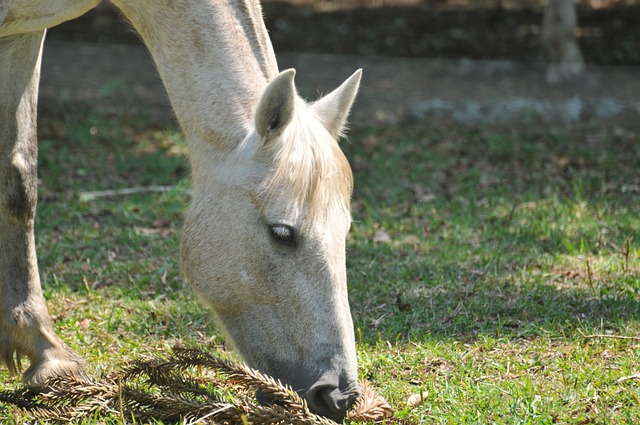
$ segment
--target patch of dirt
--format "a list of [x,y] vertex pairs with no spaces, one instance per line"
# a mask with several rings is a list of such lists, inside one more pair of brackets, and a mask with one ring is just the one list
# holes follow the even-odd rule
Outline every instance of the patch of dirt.
[[[365,79],[352,115],[353,122],[381,124],[420,122],[469,125],[488,124],[504,125],[541,123],[566,125],[614,123],[640,125],[640,81],[637,67],[640,63],[640,0],[579,0],[579,39],[587,64],[586,75],[561,85],[549,86],[543,81],[546,63],[539,39],[544,0],[263,0],[265,19],[281,69],[292,67],[300,71],[296,80],[300,94],[309,99],[334,88],[357,68],[365,69]],[[44,55],[40,105],[53,111],[74,103],[115,109],[142,110],[155,115],[170,112],[165,94],[149,57],[136,34],[112,5],[104,4],[80,18],[50,29]]]
[[[266,22],[276,52],[298,52],[453,59],[463,57],[473,59],[507,59],[519,61],[535,61],[543,59],[539,38],[542,9],[539,1],[521,0],[515,7],[506,0],[483,1],[439,0],[298,0],[263,1]],[[603,7],[596,8],[582,0],[579,6],[579,41],[587,62],[597,64],[640,64],[640,0],[610,1]],[[139,43],[138,36],[125,24],[114,7],[103,5],[80,18],[51,29],[48,37],[55,39],[96,42]]]

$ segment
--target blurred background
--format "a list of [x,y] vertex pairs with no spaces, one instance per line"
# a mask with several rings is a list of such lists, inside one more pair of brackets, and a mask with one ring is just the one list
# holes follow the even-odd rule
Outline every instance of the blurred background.
[[[333,88],[358,68],[364,68],[363,87],[351,120],[358,124],[399,124],[407,122],[465,125],[504,125],[542,123],[566,125],[623,123],[635,127],[640,121],[640,0],[581,0],[577,2],[578,23],[576,37],[586,63],[585,73],[576,78],[556,84],[547,83],[544,77],[548,59],[541,43],[541,27],[545,0],[267,0],[262,2],[266,21],[281,69],[298,68],[298,85],[302,95],[310,99]],[[44,53],[40,108],[43,113],[82,108],[126,110],[164,119],[171,114],[166,95],[148,54],[134,31],[113,7],[106,3],[78,19],[49,30]]]

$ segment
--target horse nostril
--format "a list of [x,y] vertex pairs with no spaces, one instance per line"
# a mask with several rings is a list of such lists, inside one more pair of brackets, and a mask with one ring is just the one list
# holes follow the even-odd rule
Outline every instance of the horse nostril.
[[359,395],[359,392],[347,393],[342,392],[338,387],[329,385],[315,387],[311,389],[305,398],[311,411],[322,416],[324,416],[337,422],[341,422],[349,409],[355,402]]

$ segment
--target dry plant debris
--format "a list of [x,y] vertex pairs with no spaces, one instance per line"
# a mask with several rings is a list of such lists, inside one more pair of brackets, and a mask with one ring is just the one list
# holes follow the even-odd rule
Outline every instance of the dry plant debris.
[[[71,377],[56,378],[48,382],[49,392],[37,393],[24,389],[0,393],[0,402],[14,405],[31,414],[34,418],[64,422],[88,416],[118,415],[126,422],[134,418],[138,421],[159,420],[195,424],[281,424],[304,425],[335,425],[335,422],[310,412],[304,399],[289,387],[272,378],[246,366],[218,358],[197,349],[174,348],[171,357],[136,360],[121,370],[96,381],[84,381]],[[351,423],[370,421],[392,423],[403,423],[392,417],[393,410],[387,401],[366,383],[362,381],[363,395],[347,416]],[[277,403],[269,406],[259,405],[255,398],[256,389],[266,393]]]

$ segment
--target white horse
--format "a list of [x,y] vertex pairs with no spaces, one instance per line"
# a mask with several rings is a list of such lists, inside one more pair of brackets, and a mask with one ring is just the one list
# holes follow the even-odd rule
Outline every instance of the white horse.
[[[309,105],[298,97],[294,84],[294,69],[279,73],[258,0],[112,0],[140,34],[152,54],[189,145],[193,194],[182,237],[181,260],[183,271],[196,293],[213,309],[230,338],[248,364],[282,380],[304,395],[312,411],[339,421],[359,395],[354,337],[346,289],[345,240],[350,224],[351,169],[337,144],[359,85],[360,70],[330,94]],[[36,199],[36,109],[41,53],[45,29],[80,15],[95,6],[99,0],[0,0],[0,358],[14,371],[19,357],[26,356],[31,364],[22,377],[28,384],[38,388],[50,377],[63,374],[85,375],[85,363],[56,336],[41,292],[33,234]]]

